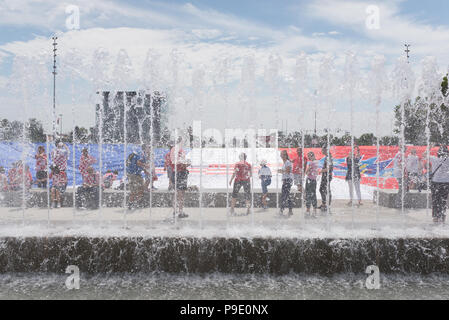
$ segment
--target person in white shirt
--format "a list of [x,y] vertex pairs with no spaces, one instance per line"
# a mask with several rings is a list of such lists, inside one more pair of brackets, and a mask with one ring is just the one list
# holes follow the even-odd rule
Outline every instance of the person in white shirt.
[[432,212],[433,222],[438,223],[444,223],[446,218],[446,211],[447,201],[449,194],[449,151],[446,145],[442,145],[439,149],[436,157],[430,157],[430,173],[431,183],[432,205]]
[[287,204],[289,208],[288,216],[293,215],[292,206],[292,202],[290,196],[290,191],[292,186],[293,180],[293,167],[292,163],[289,158],[287,151],[283,150],[281,153],[281,157],[284,163],[282,168],[278,172],[282,174],[282,187],[281,202],[280,213],[282,216],[283,211]]
[[271,183],[272,174],[270,169],[267,165],[267,161],[266,160],[262,160],[260,164],[262,166],[261,167],[258,172],[259,179],[261,179],[262,195],[262,199],[261,199],[263,207],[263,209],[267,209],[268,207],[267,199],[268,193],[268,188],[267,188]]
[[420,174],[422,171],[421,163],[419,158],[417,155],[416,149],[412,149],[411,154],[407,157],[406,162],[407,180],[407,190],[411,189],[415,189],[420,177]]

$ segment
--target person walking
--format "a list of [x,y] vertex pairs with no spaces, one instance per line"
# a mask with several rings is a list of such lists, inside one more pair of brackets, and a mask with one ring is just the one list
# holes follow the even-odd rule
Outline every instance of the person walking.
[[174,165],[171,161],[170,152],[174,144],[170,143],[168,145],[168,152],[165,154],[164,159],[164,171],[168,172],[167,173],[167,177],[169,182],[168,189],[169,191],[174,190]]
[[262,160],[260,164],[262,166],[261,167],[258,172],[259,178],[261,180],[262,194],[261,202],[262,202],[263,209],[268,209],[267,197],[268,195],[268,188],[267,188],[271,183],[272,174],[270,169],[267,165],[267,161],[266,160]]
[[88,174],[87,169],[97,162],[97,161],[94,157],[90,155],[88,149],[83,147],[79,162],[79,170],[81,174],[83,182],[85,181],[86,177]]
[[[326,146],[322,146],[322,153],[324,156],[324,161],[323,166],[321,170],[321,179],[319,191],[320,191],[321,199],[322,203],[320,207],[321,211],[325,212],[331,204],[332,197],[330,185],[332,179],[333,173],[333,161],[332,156],[330,152]],[[327,202],[328,199],[328,204]]]
[[307,162],[307,159],[305,155],[303,155],[303,151],[301,147],[297,147],[297,156],[293,161],[293,177],[294,183],[297,187],[298,192],[302,192],[302,189],[303,175],[305,171]]
[[178,218],[186,218],[189,216],[184,211],[185,193],[188,187],[188,180],[190,161],[186,158],[186,154],[183,148],[183,140],[180,136],[170,152],[170,156],[171,162],[174,166],[174,170],[173,174],[174,178],[173,184],[175,189],[176,195],[176,204],[173,200],[173,206],[174,210],[173,215],[174,220],[176,213],[176,209],[178,209]]
[[35,156],[36,162],[35,166],[36,176],[37,187],[45,189],[47,186],[47,155],[43,146],[39,146],[37,150],[37,152]]
[[247,156],[245,153],[241,153],[239,156],[240,161],[235,164],[234,171],[229,182],[230,187],[235,177],[231,202],[231,207],[230,211],[231,215],[235,215],[235,207],[239,191],[243,187],[245,195],[246,205],[247,209],[246,214],[249,215],[251,206],[251,185],[250,180],[252,176],[252,168],[250,164],[246,162]]
[[[317,186],[318,166],[318,162],[315,157],[315,155],[312,151],[308,153],[308,159],[306,171],[305,173],[306,177],[305,191],[306,207],[306,218],[316,218],[317,201],[316,190]],[[310,210],[311,206],[313,206],[313,215],[311,215]]]
[[65,171],[60,171],[58,166],[54,165],[50,168],[51,172],[48,178],[53,182],[50,189],[51,193],[51,208],[61,208],[62,202],[62,198],[66,190],[67,185],[68,181],[67,175]]
[[441,145],[437,153],[437,157],[432,156],[430,159],[431,170],[430,172],[432,203],[432,215],[434,223],[444,223],[446,219],[446,213],[447,201],[449,194],[449,151],[446,145]]
[[361,197],[360,184],[361,177],[360,168],[360,162],[361,158],[359,146],[355,146],[354,151],[351,151],[349,155],[346,159],[347,169],[345,180],[347,181],[349,189],[350,201],[346,204],[351,207],[353,203],[353,193],[355,188],[357,196],[358,202],[357,206],[362,205]]
[[127,159],[127,177],[129,182],[129,186],[130,192],[128,204],[128,209],[132,209],[143,206],[141,202],[143,198],[144,194],[144,180],[141,173],[145,170],[146,163],[145,162],[145,158],[140,154],[136,152],[132,152]]
[[406,159],[407,182],[407,190],[412,190],[416,189],[417,186],[419,181],[420,176],[420,172],[422,172],[421,161],[417,154],[417,150],[413,148],[410,154]]
[[281,158],[283,162],[283,168],[278,170],[282,175],[282,184],[280,212],[279,213],[282,217],[284,209],[287,205],[289,209],[287,218],[293,215],[292,207],[292,203],[290,195],[290,191],[293,183],[293,167],[292,163],[289,158],[288,154],[286,150],[282,150],[281,154]]

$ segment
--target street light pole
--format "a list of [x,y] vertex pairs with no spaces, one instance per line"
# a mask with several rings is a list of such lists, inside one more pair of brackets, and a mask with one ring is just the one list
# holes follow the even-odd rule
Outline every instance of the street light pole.
[[52,131],[54,138],[56,135],[56,125],[55,121],[56,115],[56,76],[57,72],[56,71],[56,56],[57,47],[56,49],[57,44],[56,40],[59,39],[55,36],[52,37],[53,41],[53,56],[54,60],[53,69],[53,111],[52,130]]
[[409,52],[410,54],[410,49],[409,49],[411,45],[406,43],[404,46],[407,48],[404,50],[406,52],[407,62],[408,64],[409,62],[409,57],[410,59]]

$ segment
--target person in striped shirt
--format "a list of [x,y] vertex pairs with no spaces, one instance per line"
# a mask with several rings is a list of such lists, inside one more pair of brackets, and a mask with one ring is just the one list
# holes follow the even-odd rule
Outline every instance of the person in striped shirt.
[[85,179],[88,174],[87,169],[92,166],[91,165],[96,163],[97,161],[93,156],[89,155],[88,149],[83,147],[82,152],[79,162],[79,171],[80,171],[84,184]]
[[57,141],[56,143],[56,147],[57,147],[52,153],[52,160],[54,165],[58,166],[59,170],[62,171],[66,171],[67,167],[68,158],[70,154],[69,148],[63,143],[61,141]]
[[49,176],[52,182],[51,189],[51,208],[60,208],[61,206],[62,200],[62,196],[64,193],[66,189],[68,181],[67,176],[65,171],[61,171],[57,166],[53,165],[50,169],[51,169],[51,172]]
[[82,186],[77,189],[76,197],[75,201],[76,201],[75,207],[83,209],[89,208],[92,209],[98,209],[99,205],[99,196],[100,180],[100,176],[99,172],[95,172],[94,167],[87,167],[87,173],[84,178]]

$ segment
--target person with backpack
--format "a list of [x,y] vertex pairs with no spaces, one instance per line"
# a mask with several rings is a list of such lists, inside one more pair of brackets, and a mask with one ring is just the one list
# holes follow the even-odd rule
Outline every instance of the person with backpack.
[[447,201],[449,194],[449,151],[447,145],[441,145],[437,153],[437,157],[430,157],[430,167],[431,165],[430,174],[431,187],[432,203],[432,215],[434,223],[444,223],[446,218],[446,213]]
[[267,197],[268,195],[268,188],[267,188],[271,183],[272,174],[270,169],[267,165],[267,161],[266,160],[262,160],[260,164],[262,166],[261,167],[258,172],[259,178],[261,180],[262,194],[261,202],[262,202],[263,209],[268,209]]
[[129,183],[129,188],[130,192],[128,204],[128,209],[132,209],[141,206],[141,202],[143,198],[144,194],[144,189],[145,183],[142,174],[145,170],[146,166],[145,158],[136,152],[133,152],[129,154],[126,162],[127,166],[127,176]]

